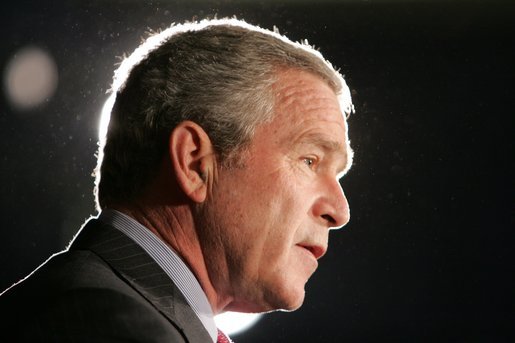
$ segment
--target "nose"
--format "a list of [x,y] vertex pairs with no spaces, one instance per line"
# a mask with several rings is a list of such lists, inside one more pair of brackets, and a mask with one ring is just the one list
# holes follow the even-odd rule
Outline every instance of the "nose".
[[322,195],[318,198],[314,208],[314,215],[329,229],[338,229],[347,224],[350,219],[350,211],[347,199],[340,184],[337,180],[332,180],[325,188]]

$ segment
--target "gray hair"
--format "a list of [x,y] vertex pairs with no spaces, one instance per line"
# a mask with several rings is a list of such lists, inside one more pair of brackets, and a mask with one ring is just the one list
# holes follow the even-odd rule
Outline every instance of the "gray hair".
[[169,135],[178,124],[188,119],[201,126],[211,139],[216,153],[222,163],[226,162],[249,143],[257,126],[272,119],[274,114],[274,97],[271,86],[276,80],[278,68],[295,68],[311,72],[327,82],[338,97],[343,111],[350,115],[352,108],[349,90],[340,74],[323,58],[321,54],[305,42],[295,43],[280,34],[257,27],[236,19],[216,19],[174,26],[150,37],[128,57],[122,63],[115,73],[112,91],[114,101],[106,136],[100,138],[95,192],[98,209],[114,204],[123,203],[135,199],[154,175],[166,152]]

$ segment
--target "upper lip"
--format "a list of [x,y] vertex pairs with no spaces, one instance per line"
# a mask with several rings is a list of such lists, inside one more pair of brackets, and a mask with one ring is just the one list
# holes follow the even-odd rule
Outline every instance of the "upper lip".
[[299,243],[298,245],[303,248],[306,249],[312,253],[316,260],[322,257],[326,252],[327,248],[321,245],[311,244]]

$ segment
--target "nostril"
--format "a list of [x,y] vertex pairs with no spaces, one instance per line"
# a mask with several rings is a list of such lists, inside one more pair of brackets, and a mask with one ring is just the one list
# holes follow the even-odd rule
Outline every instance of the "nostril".
[[331,216],[327,214],[325,214],[321,216],[323,218],[331,224],[336,224],[336,220]]

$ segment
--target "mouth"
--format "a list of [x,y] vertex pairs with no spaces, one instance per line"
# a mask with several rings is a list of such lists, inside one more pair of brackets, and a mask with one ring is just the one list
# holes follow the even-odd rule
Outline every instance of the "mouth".
[[323,256],[325,254],[326,250],[324,247],[315,245],[310,245],[298,244],[298,246],[310,252],[314,257],[317,260]]

